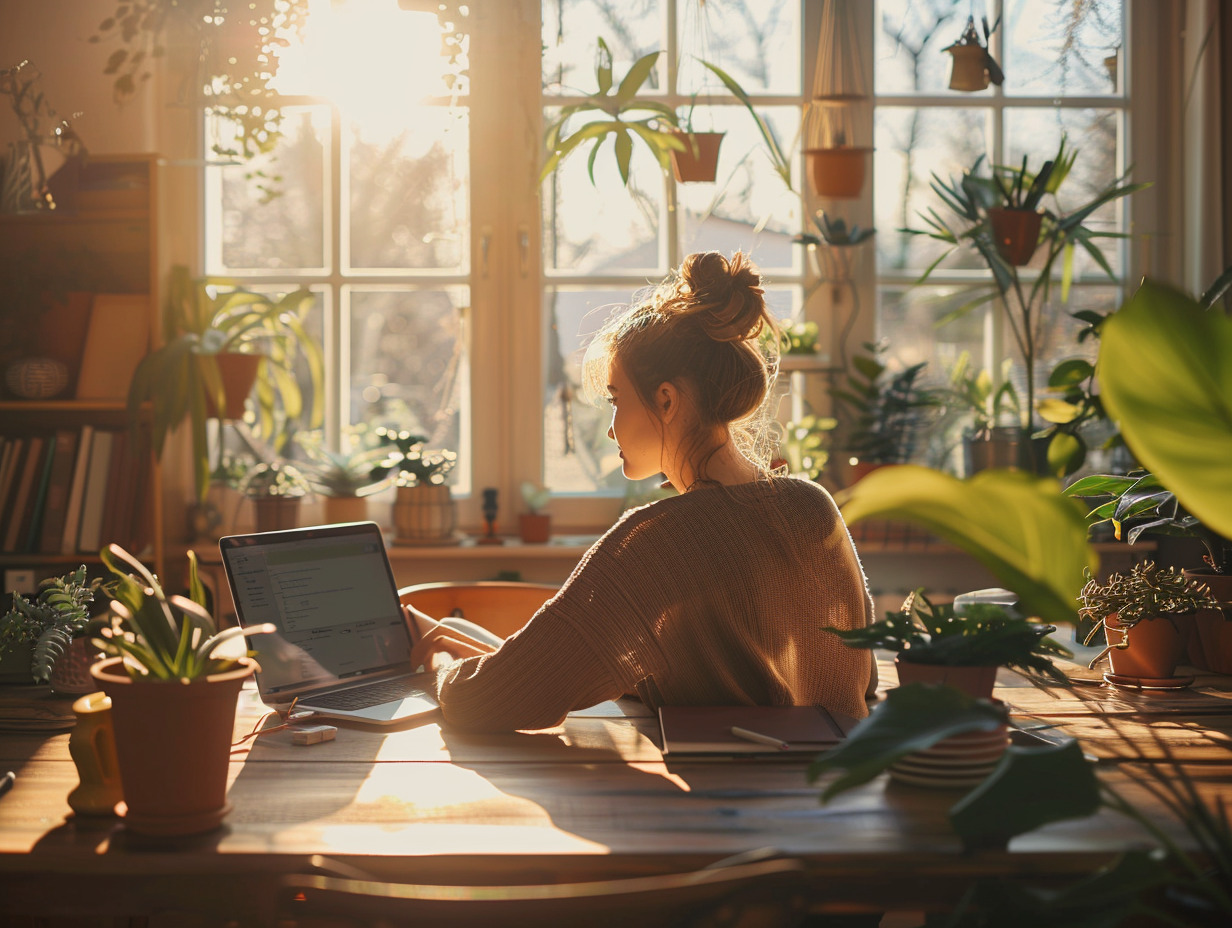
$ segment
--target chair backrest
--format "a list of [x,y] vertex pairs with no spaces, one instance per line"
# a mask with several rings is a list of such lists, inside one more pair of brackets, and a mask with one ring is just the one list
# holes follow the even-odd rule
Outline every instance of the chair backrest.
[[806,874],[799,860],[773,859],[708,868],[687,873],[593,882],[502,886],[453,886],[404,884],[312,874],[294,874],[281,878],[278,916],[297,926],[409,926],[448,925],[452,928],[547,928],[558,925],[585,925],[590,928],[773,928],[798,925],[806,914]]
[[413,611],[438,621],[452,615],[458,615],[506,639],[522,627],[546,600],[552,597],[559,589],[555,586],[535,583],[496,581],[426,583],[404,587],[399,590],[400,601]]

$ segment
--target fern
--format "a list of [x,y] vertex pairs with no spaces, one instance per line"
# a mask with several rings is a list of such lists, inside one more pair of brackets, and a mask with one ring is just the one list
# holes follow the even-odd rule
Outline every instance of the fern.
[[64,654],[73,639],[82,635],[90,619],[88,606],[93,600],[94,583],[86,583],[86,568],[84,564],[70,574],[41,582],[38,596],[33,601],[18,593],[14,593],[10,611],[0,618],[0,653],[17,644],[34,643],[31,671],[33,680],[40,683],[48,682],[56,661]]

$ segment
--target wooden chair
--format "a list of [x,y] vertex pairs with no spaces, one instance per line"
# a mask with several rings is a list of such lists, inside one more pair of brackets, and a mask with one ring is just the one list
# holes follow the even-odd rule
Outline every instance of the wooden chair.
[[[278,907],[281,928],[386,928],[401,926],[449,925],[453,928],[544,928],[579,925],[594,928],[770,928],[799,925],[807,914],[805,870],[799,861],[781,858],[759,859],[732,858],[693,872],[592,882],[499,886],[414,885],[373,880],[345,865],[341,871],[349,875],[291,874],[280,879]],[[332,862],[319,859],[318,869],[340,872]]]
[[438,621],[451,616],[458,616],[476,624],[503,638],[510,636],[524,625],[544,602],[555,594],[559,588],[551,585],[521,582],[487,581],[427,583],[404,587],[399,590],[400,601],[412,611]]

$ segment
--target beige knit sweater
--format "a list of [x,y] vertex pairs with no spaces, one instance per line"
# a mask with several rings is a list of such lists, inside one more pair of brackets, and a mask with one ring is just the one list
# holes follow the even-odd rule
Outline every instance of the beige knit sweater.
[[629,511],[586,553],[560,591],[494,653],[452,662],[437,673],[438,698],[448,725],[478,731],[537,729],[558,725],[568,711],[634,693],[653,709],[665,704],[726,705],[818,705],[856,717],[867,715],[865,696],[874,666],[871,651],[851,649],[821,627],[848,629],[871,623],[874,610],[858,555],[833,500],[823,488],[803,480],[779,477],[731,487],[704,487]]

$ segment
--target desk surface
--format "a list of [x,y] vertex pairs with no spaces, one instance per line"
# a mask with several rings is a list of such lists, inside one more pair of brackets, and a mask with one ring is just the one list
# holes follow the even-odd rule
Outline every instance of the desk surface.
[[[0,894],[14,912],[78,914],[147,911],[199,901],[238,919],[261,920],[268,874],[302,870],[315,853],[342,860],[391,879],[452,883],[552,882],[688,870],[751,848],[772,847],[805,860],[815,874],[816,901],[882,909],[895,900],[914,908],[952,903],[974,876],[1002,873],[1056,876],[1089,872],[1097,859],[1144,840],[1136,826],[1107,812],[1088,820],[1058,823],[1014,840],[1008,850],[963,856],[945,814],[960,793],[913,788],[879,778],[822,806],[804,771],[808,759],[663,760],[656,719],[637,701],[623,701],[572,714],[560,728],[540,732],[477,736],[444,731],[433,719],[391,731],[341,725],[336,741],[295,747],[285,731],[263,736],[233,758],[229,799],[233,806],[223,828],[210,835],[164,843],[128,835],[116,819],[74,819],[65,798],[77,781],[64,733],[0,733],[0,768],[17,771],[17,785],[0,800]],[[1134,792],[1129,775],[1158,737],[1196,778],[1207,795],[1232,799],[1232,678],[1200,678],[1193,689],[1160,696],[1089,686],[1070,691],[1034,688],[1009,674],[997,692],[1024,722],[1072,730],[1101,762],[1102,775]],[[242,692],[236,735],[247,734],[263,710],[253,689]],[[883,686],[894,684],[891,665],[882,665]],[[62,892],[64,875],[82,891]]]

